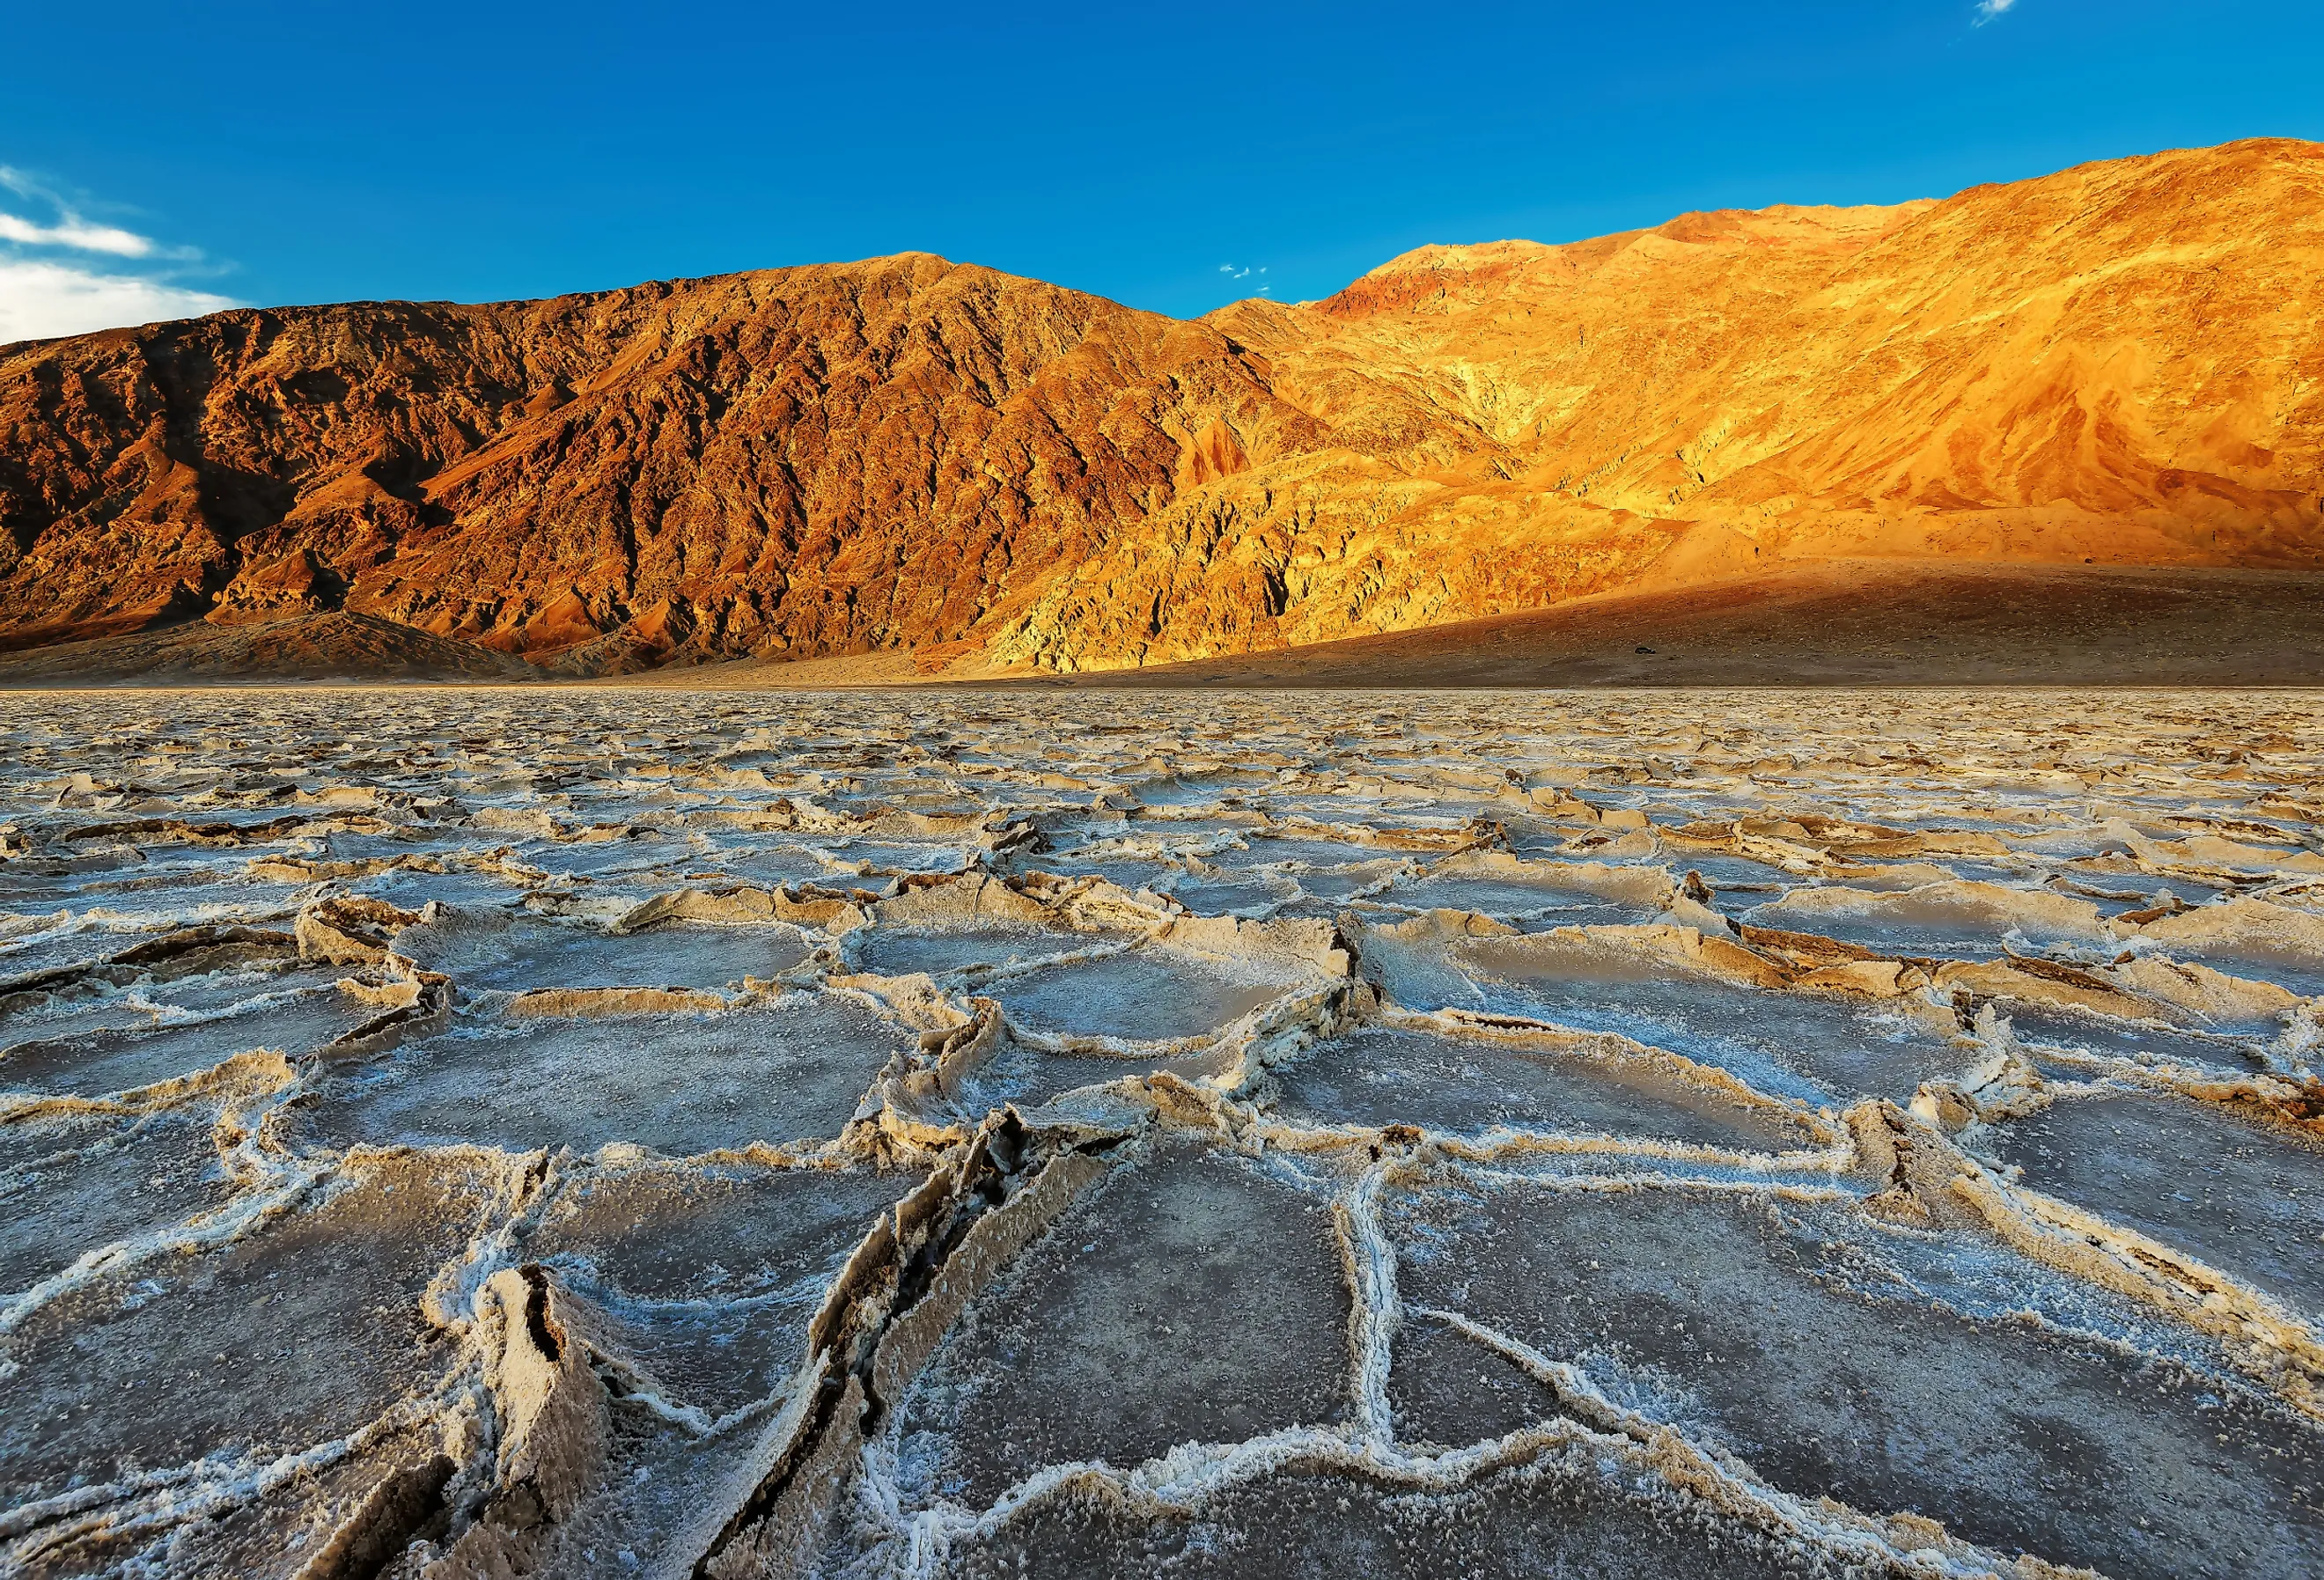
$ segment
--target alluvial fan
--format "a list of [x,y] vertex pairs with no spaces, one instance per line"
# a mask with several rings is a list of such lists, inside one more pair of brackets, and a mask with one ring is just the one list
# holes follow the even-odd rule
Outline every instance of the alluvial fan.
[[794,696],[484,689],[58,694],[0,704],[0,1567],[12,1574],[282,1576],[1211,1575],[2324,1575],[2324,700],[2306,694],[1145,694],[1065,714],[1051,698],[970,693]]

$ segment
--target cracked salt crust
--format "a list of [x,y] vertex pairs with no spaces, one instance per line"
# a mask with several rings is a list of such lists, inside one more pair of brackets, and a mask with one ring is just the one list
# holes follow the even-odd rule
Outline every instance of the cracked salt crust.
[[484,690],[60,694],[0,704],[0,1517],[4,1563],[22,1572],[317,1575],[1718,1573],[2239,1575],[2324,1568],[2324,1334],[2317,1187],[2324,1173],[2324,707],[2305,694],[1140,695],[1100,722],[1009,695],[742,696]]

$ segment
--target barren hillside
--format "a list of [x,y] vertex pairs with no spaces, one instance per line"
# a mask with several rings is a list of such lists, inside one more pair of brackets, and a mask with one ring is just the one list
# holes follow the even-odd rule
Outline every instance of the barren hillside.
[[1100,670],[1240,654],[1871,556],[1960,562],[2308,568],[2324,560],[2324,146],[2271,140],[2127,160],[1895,208],[1707,213],[1588,243],[1421,248],[1315,304],[1241,303],[1192,323],[922,254],[485,306],[393,303],[239,311],[0,351],[0,645],[19,649],[201,621],[226,627],[344,610],[581,674],[743,655],[795,659],[909,649],[927,673]]

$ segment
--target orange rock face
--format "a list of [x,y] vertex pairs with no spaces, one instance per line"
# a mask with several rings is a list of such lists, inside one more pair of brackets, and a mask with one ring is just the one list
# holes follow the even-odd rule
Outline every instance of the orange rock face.
[[1315,304],[1241,303],[1191,323],[925,255],[708,279],[523,304],[381,304],[240,312],[0,350],[0,647],[110,634],[198,616],[229,624],[341,608],[584,673],[749,654],[801,658],[912,647],[927,667],[1084,670],[1233,653],[1533,608],[1583,594],[1711,581],[1835,556],[2285,567],[2324,560],[2324,146],[2272,140],[2125,161],[1898,208],[1705,213],[1590,243],[1422,248]]

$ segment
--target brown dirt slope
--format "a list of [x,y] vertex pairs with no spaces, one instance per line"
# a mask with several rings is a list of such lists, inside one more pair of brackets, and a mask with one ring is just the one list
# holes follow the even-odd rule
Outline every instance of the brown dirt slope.
[[915,650],[924,670],[1065,673],[1236,655],[1870,556],[1989,563],[2303,568],[2324,565],[2324,344],[2312,327],[2324,263],[2324,145],[2273,140],[2125,160],[1895,208],[1709,213],[1588,243],[1421,248],[1316,304],[1241,303],[1190,324],[927,255],[671,282],[540,302],[269,309],[0,349],[0,648],[345,610],[583,675],[751,655],[807,659]]
[[142,680],[360,680],[372,679],[496,681],[538,678],[540,671],[519,660],[367,616],[333,612],[222,627],[198,622],[143,633],[64,642],[0,656],[0,687]]
[[1710,586],[1586,598],[1556,608],[1244,656],[1049,679],[1051,686],[1183,688],[2126,685],[2235,687],[2324,684],[2324,577],[2304,572],[1975,565],[1876,560],[1824,562]]

